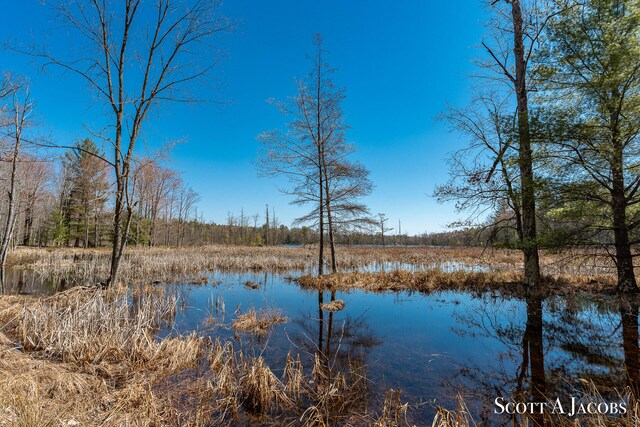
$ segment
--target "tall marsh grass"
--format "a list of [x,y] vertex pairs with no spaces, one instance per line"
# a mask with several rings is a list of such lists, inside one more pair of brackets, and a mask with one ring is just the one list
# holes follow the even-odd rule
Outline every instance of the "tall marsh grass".
[[[206,274],[215,271],[252,271],[293,272],[297,274],[311,274],[316,270],[316,247],[264,247],[204,246],[180,248],[129,248],[124,256],[120,270],[122,281],[128,283],[149,283],[157,281],[185,281],[203,284],[207,279]],[[519,251],[502,249],[421,247],[338,247],[339,271],[353,273],[374,272],[439,270],[443,273],[453,275],[464,273],[473,274],[482,271],[492,273],[497,276],[508,273],[517,278],[522,268],[522,257]],[[28,269],[47,279],[64,279],[74,284],[90,284],[104,280],[108,277],[110,252],[106,249],[44,248],[19,248],[10,255],[9,264],[13,269]],[[544,274],[555,279],[570,282],[610,284],[615,282],[615,267],[601,257],[584,251],[575,251],[561,254],[542,252],[541,265]]]

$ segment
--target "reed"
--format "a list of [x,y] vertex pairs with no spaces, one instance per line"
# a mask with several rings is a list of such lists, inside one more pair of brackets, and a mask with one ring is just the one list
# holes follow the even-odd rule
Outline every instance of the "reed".
[[[178,248],[129,248],[123,259],[120,270],[122,282],[140,284],[156,282],[182,281],[186,283],[203,284],[209,280],[205,273],[216,271],[260,271],[305,273],[310,274],[316,269],[316,248],[311,246],[301,247],[252,247],[230,246],[205,246]],[[488,271],[520,273],[522,266],[522,257],[520,252],[513,250],[458,247],[454,248],[410,247],[338,247],[339,269],[344,272],[389,271],[401,269],[411,271],[440,269],[444,273]],[[105,280],[108,275],[110,252],[106,249],[56,248],[52,249],[34,248],[19,248],[10,255],[9,264],[12,269],[28,269],[45,278],[54,279],[63,278],[73,285],[85,285]],[[546,276],[571,282],[592,282],[610,284],[615,282],[615,266],[603,254],[577,250],[560,253],[541,252],[541,269]]]
[[[425,293],[440,291],[488,292],[495,291],[507,296],[525,296],[527,292],[522,283],[523,277],[520,271],[507,270],[485,271],[459,271],[446,272],[438,268],[419,271],[394,270],[387,272],[358,272],[342,273],[320,276],[307,275],[294,279],[302,288],[338,291],[361,290],[372,292],[386,292],[415,291]],[[615,287],[613,283],[603,283],[594,279],[562,276],[558,277],[544,276],[542,285],[535,290],[542,296],[557,295],[571,295],[578,291],[584,291],[596,293],[615,293]]]
[[0,425],[21,426],[43,425],[160,426],[192,426],[248,424],[341,425],[359,419],[359,425],[371,425],[378,416],[367,404],[368,385],[363,365],[352,362],[346,371],[337,371],[316,355],[313,369],[305,369],[299,357],[288,356],[282,373],[278,375],[261,357],[249,357],[234,350],[232,343],[189,335],[156,339],[153,334],[160,324],[170,322],[179,300],[173,295],[152,287],[134,290],[119,287],[105,291],[89,288],[77,288],[49,297],[0,296],[0,318],[3,326],[0,335]]

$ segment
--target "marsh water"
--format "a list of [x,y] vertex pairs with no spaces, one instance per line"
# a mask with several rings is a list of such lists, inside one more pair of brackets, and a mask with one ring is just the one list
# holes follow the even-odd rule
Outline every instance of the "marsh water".
[[[235,348],[252,355],[261,355],[278,376],[281,372],[288,354],[300,355],[303,365],[310,369],[315,354],[319,352],[333,369],[345,371],[356,364],[367,373],[367,397],[375,408],[388,388],[400,389],[403,401],[410,402],[413,421],[419,425],[430,424],[438,405],[455,410],[458,393],[463,397],[476,421],[487,425],[504,423],[509,419],[495,414],[495,397],[521,401],[537,401],[559,397],[565,401],[582,393],[587,382],[593,381],[603,393],[604,400],[618,400],[628,384],[636,388],[639,376],[638,307],[610,298],[579,294],[572,298],[554,297],[543,300],[510,299],[491,293],[476,294],[456,292],[418,293],[319,292],[302,289],[290,279],[302,272],[290,272],[286,274],[217,272],[207,275],[201,284],[166,283],[167,290],[178,293],[180,308],[173,324],[158,332],[159,337],[196,331],[201,334],[234,341]],[[268,333],[261,335],[235,332],[231,326],[235,318],[250,309],[279,311],[288,321],[274,326]],[[22,274],[22,292],[40,292],[60,288],[60,283],[41,283]],[[333,313],[321,309],[321,305],[333,299],[344,300],[344,309]]]

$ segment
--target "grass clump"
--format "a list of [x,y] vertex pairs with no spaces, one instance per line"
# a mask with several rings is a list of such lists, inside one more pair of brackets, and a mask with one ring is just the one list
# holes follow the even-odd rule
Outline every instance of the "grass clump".
[[326,311],[330,312],[334,312],[343,310],[345,306],[345,304],[343,300],[333,300],[333,301],[321,305],[321,308]]
[[262,311],[264,310],[257,311],[252,308],[245,313],[238,315],[231,326],[237,331],[256,334],[266,334],[275,324],[286,323],[287,318],[281,315],[279,311],[274,310]]
[[[426,293],[441,291],[485,292],[490,291],[496,291],[508,296],[519,296],[526,295],[527,291],[524,286],[522,272],[512,270],[466,271],[461,270],[446,272],[438,268],[418,271],[395,270],[387,272],[350,272],[319,276],[305,275],[294,280],[304,288],[337,291],[363,290],[373,292],[385,292],[416,291]],[[565,277],[556,277],[544,276],[542,285],[536,290],[543,296],[554,295],[569,295],[579,291],[585,291],[597,293],[616,293],[614,284],[607,285],[595,280],[581,280],[575,279],[569,280]]]

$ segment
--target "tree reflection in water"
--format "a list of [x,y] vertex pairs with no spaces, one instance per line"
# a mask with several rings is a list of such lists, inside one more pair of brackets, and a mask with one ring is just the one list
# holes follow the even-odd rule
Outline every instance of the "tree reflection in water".
[[[352,406],[349,411],[362,413],[366,412],[372,396],[371,384],[367,377],[367,357],[371,349],[383,342],[374,336],[364,316],[353,319],[347,312],[348,307],[344,310],[336,312],[322,310],[322,306],[325,301],[325,293],[319,290],[317,312],[305,314],[293,322],[299,326],[299,330],[292,340],[302,353],[307,354],[313,363],[313,376],[318,388],[322,388],[333,382],[344,382],[343,388],[347,395],[343,397],[344,402],[349,402]],[[336,300],[336,291],[331,291],[329,303]]]
[[[456,376],[444,385],[455,393],[461,393],[471,403],[470,407],[485,425],[503,419],[495,414],[495,399],[501,396],[505,401],[528,402],[544,402],[558,398],[568,402],[571,396],[580,397],[589,394],[589,384],[593,383],[605,399],[616,402],[626,391],[626,385],[637,395],[639,390],[640,376],[638,321],[638,303],[578,295],[573,298],[551,298],[544,301],[540,298],[530,297],[521,302],[505,300],[496,295],[486,294],[454,313],[458,326],[453,328],[456,335],[482,338],[479,342],[495,340],[502,349],[496,361],[485,365],[473,359],[460,367]],[[545,421],[539,413],[527,420],[534,425],[544,425]],[[523,423],[521,415],[513,414],[503,421]]]
[[639,306],[637,301],[630,301],[620,300],[620,313],[623,341],[624,364],[626,368],[627,384],[636,397],[640,397],[640,357],[638,323]]

